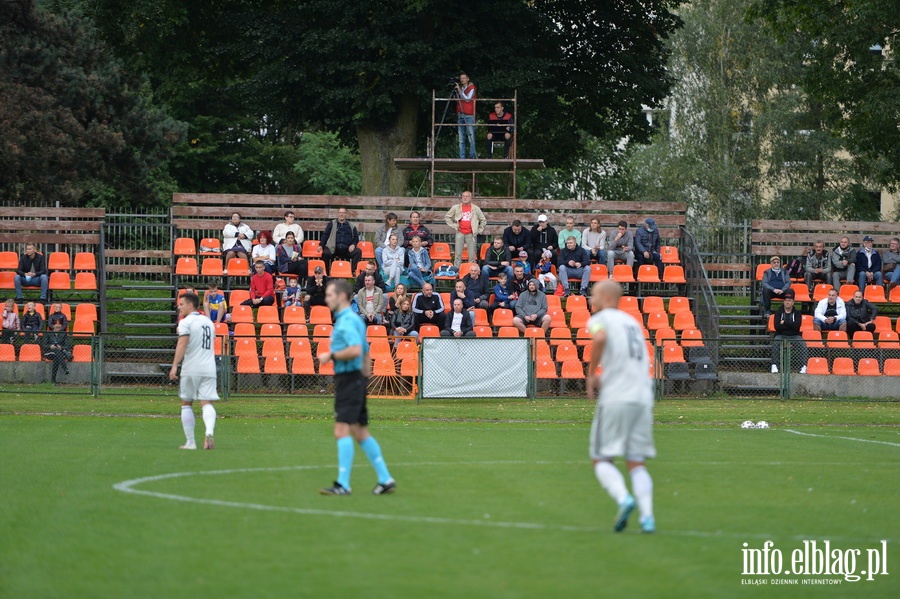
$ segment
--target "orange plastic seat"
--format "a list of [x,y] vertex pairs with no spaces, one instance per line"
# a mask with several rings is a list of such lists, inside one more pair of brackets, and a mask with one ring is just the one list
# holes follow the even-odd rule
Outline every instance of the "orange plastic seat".
[[316,373],[310,345],[306,339],[295,339],[291,341],[289,348],[289,354],[292,361],[291,366],[291,373],[296,374],[315,375]]
[[329,324],[318,324],[313,327],[312,334],[313,340],[330,340],[331,335],[333,330],[333,326]]
[[244,322],[242,323],[234,324],[234,337],[237,338],[239,337],[256,338],[256,333],[255,327],[252,323]]
[[236,372],[239,374],[260,374],[259,357],[254,353],[251,355],[239,355],[238,358]]
[[593,337],[590,332],[586,327],[582,327],[577,330],[575,338],[576,345],[587,345],[592,343]]
[[190,257],[179,257],[176,263],[175,274],[181,276],[196,276],[199,272],[197,259]]
[[557,346],[566,343],[572,342],[572,337],[571,330],[566,327],[556,327],[550,329],[550,345]]
[[850,301],[855,293],[858,289],[858,285],[847,283],[840,286],[839,296],[845,303]]
[[258,354],[256,340],[252,337],[235,337],[233,341],[233,354],[236,356],[250,355],[256,357]]
[[573,360],[567,360],[561,363],[561,379],[571,379],[576,380],[585,378],[585,370],[584,365],[580,359]]
[[551,318],[551,322],[550,324],[551,328],[556,327],[562,327],[564,328],[568,326],[566,321],[565,312],[560,309],[555,310],[548,310],[548,314]]
[[74,287],[75,290],[85,290],[94,291],[98,289],[96,274],[93,272],[79,272],[75,274]]
[[71,289],[71,280],[69,274],[66,272],[50,272],[48,284],[50,290],[65,290],[67,291]]
[[876,316],[874,320],[876,334],[893,331],[892,323],[889,316]]
[[331,278],[341,278],[348,279],[353,278],[351,262],[336,260],[332,262],[330,273]]
[[0,289],[14,289],[14,280],[16,273],[11,271],[2,271],[0,274]]
[[283,321],[286,324],[305,324],[306,318],[305,309],[301,306],[289,306],[284,308]]
[[620,283],[630,283],[635,282],[633,274],[632,267],[624,264],[614,265],[612,276],[613,280]]
[[79,319],[75,318],[73,325],[72,332],[74,336],[89,336],[95,334],[95,321],[91,319]]
[[97,271],[97,266],[96,255],[91,252],[79,252],[75,254],[74,261],[74,271]]
[[876,359],[865,358],[858,361],[857,370],[859,376],[881,376],[881,371],[879,363]]
[[587,309],[580,310],[570,313],[569,324],[570,329],[578,329],[586,326],[591,316]]
[[13,251],[2,251],[0,254],[0,270],[18,270],[19,255]]
[[900,303],[900,285],[891,290],[889,296],[889,301],[892,303]]
[[282,329],[280,324],[268,323],[261,326],[259,336],[262,337],[282,337]]
[[15,348],[13,344],[0,344],[0,362],[14,362],[16,358]]
[[330,340],[326,339],[322,339],[318,344],[316,350],[316,356],[319,366],[318,375],[334,375],[334,363],[332,359],[327,364],[322,364],[318,357],[324,353],[330,351]]
[[839,375],[852,376],[856,375],[855,367],[852,358],[841,357],[839,358],[835,358],[832,365],[832,373],[835,375]]
[[20,347],[19,354],[19,362],[41,362],[43,358],[40,345],[36,344],[25,344]]
[[304,324],[296,324],[289,324],[287,328],[286,336],[288,340],[293,340],[299,338],[306,338],[310,335],[307,326]]
[[677,331],[681,331],[689,329],[696,329],[697,327],[693,314],[689,312],[682,312],[674,315],[673,328]]
[[539,327],[535,327],[526,327],[524,334],[524,337],[527,338],[544,339],[545,335],[543,329]]
[[802,339],[806,342],[808,348],[824,348],[825,346],[822,340],[822,333],[811,328],[811,330],[801,330]]
[[480,308],[475,308],[473,311],[474,320],[473,321],[473,325],[478,326],[489,326],[489,321],[487,313],[487,310]]
[[248,290],[234,290],[229,292],[228,305],[235,307],[241,305],[245,301],[250,299],[250,294]]
[[805,283],[792,283],[791,288],[795,293],[795,301],[800,302],[808,302],[813,301],[809,293],[809,290]]
[[279,317],[277,306],[271,305],[273,306],[260,306],[257,311],[256,322],[262,324],[279,324],[281,321]]
[[268,338],[263,341],[261,354],[263,357],[278,356],[284,357],[285,353],[284,348],[284,343],[279,339]]
[[429,255],[432,262],[441,261],[451,261],[452,259],[449,243],[439,242],[434,242],[429,248]]
[[387,338],[387,330],[385,326],[381,325],[371,325],[366,328],[366,337],[368,341],[378,338]]
[[498,328],[497,338],[518,338],[521,336],[519,331],[517,328],[510,326],[506,326]]
[[837,330],[839,331],[828,331],[826,340],[828,348],[849,348],[848,337],[846,332]]
[[591,360],[592,356],[592,345],[584,345],[582,351],[582,360],[585,364],[589,364]]
[[884,376],[900,376],[900,359],[895,358],[885,359],[884,368]]
[[242,258],[231,258],[228,262],[226,266],[229,276],[238,277],[249,276],[249,260]]
[[[75,319],[81,319],[95,321],[99,320],[98,316],[97,305],[90,303],[81,303],[76,306],[75,315]],[[63,305],[62,313],[66,313],[66,305]],[[71,318],[71,316],[67,316],[67,318]]]
[[358,242],[357,247],[361,253],[361,258],[364,260],[375,260],[374,246],[372,242],[362,240]]
[[320,258],[324,254],[319,240],[305,240],[302,245],[301,256],[304,258]]
[[687,329],[682,331],[681,336],[681,343],[682,347],[700,347],[704,346],[702,331],[695,329]]
[[469,262],[463,262],[459,268],[458,274],[458,278],[461,279],[467,275],[470,274],[470,270],[472,265],[478,266],[477,263]]
[[656,345],[663,345],[667,343],[677,343],[677,336],[675,331],[669,327],[666,327],[655,330],[654,340]]
[[[585,296],[572,295],[566,298],[565,311],[571,313],[582,310],[588,310],[587,299]],[[559,296],[551,296],[555,298]],[[548,308],[550,308],[549,303],[548,304]]]
[[[558,310],[562,310],[562,302],[560,296],[552,295],[546,295],[548,310],[554,309]],[[579,296],[570,296],[569,300],[573,297],[581,297]]]
[[200,274],[204,276],[223,276],[224,270],[222,258],[217,258],[207,257],[202,261]]
[[215,328],[215,334],[218,336],[229,337],[229,332],[228,325],[223,322],[218,322],[214,324]]
[[556,363],[551,360],[540,360],[536,362],[536,377],[539,379],[557,379],[558,375],[556,367]]
[[663,347],[663,362],[667,364],[672,363],[685,361],[682,347],[675,344],[665,344]]
[[827,297],[830,290],[833,289],[833,286],[829,284],[818,284],[814,286],[813,301],[818,302]]
[[640,313],[637,297],[624,295],[619,298],[618,307],[619,310],[627,312],[635,312]]
[[333,323],[331,311],[327,306],[310,306],[309,323],[315,325],[325,324],[330,325]]
[[419,327],[419,339],[428,338],[440,337],[440,330],[437,326],[429,324],[424,324]]
[[419,359],[417,354],[411,354],[402,358],[401,362],[400,375],[406,377],[417,377],[419,373]]
[[232,306],[231,321],[234,323],[254,323],[252,307],[238,304]]
[[500,308],[495,310],[492,316],[492,326],[496,328],[513,326],[513,318],[514,314],[512,310]]
[[768,263],[758,264],[756,268],[755,279],[757,281],[762,281],[764,273],[771,267]]
[[830,372],[827,359],[816,357],[814,358],[810,358],[807,363],[807,374],[814,375],[829,375]]
[[449,292],[440,292],[439,294],[446,311],[448,311],[452,308],[450,294]]
[[872,303],[886,303],[887,301],[884,289],[882,286],[874,284],[870,284],[865,286],[864,299],[865,299]]
[[679,264],[680,260],[678,248],[674,246],[661,246],[660,251],[661,257],[661,261],[665,264]]
[[666,312],[662,298],[658,296],[646,296],[641,303],[641,312],[645,314],[658,313],[662,313]]
[[887,331],[882,333],[878,333],[878,347],[882,349],[900,349],[900,336],[896,333],[892,331]]
[[686,281],[683,267],[679,266],[666,266],[664,269],[663,282],[669,284],[686,284]]
[[72,361],[76,363],[88,363],[92,361],[92,349],[90,345],[82,345],[73,345],[72,351],[73,357]]
[[221,255],[221,241],[217,238],[202,238],[199,244],[199,256],[214,256]]
[[47,266],[48,270],[71,270],[71,262],[69,254],[66,252],[51,252],[48,257],[47,262]]
[[192,256],[196,255],[196,244],[193,238],[180,237],[182,238],[176,238],[174,243],[173,254],[177,256]]
[[[661,281],[659,277],[658,268],[654,265],[641,265],[638,270],[637,281],[643,283],[660,283]],[[670,268],[678,268],[676,267],[667,267]]]
[[679,296],[669,298],[668,311],[670,314],[674,314],[682,312],[691,312],[690,302],[687,298]]
[[493,332],[490,326],[478,325],[473,327],[473,331],[475,332],[476,337],[480,337],[489,338],[493,336]]
[[411,340],[409,341],[401,341],[395,345],[396,359],[401,360],[412,355],[418,356],[418,346],[417,341]]
[[669,316],[666,312],[650,313],[647,316],[646,328],[651,331],[664,328],[670,328]]
[[491,243],[482,243],[480,247],[479,254],[479,260],[483,262],[486,260],[487,252],[491,245]]
[[275,355],[273,356],[269,356],[265,358],[264,371],[267,374],[288,374],[285,357],[282,355]]
[[609,279],[609,274],[608,267],[604,264],[591,264],[591,272],[589,280],[591,282],[596,282],[605,280]]
[[856,331],[853,336],[852,343],[852,347],[859,349],[873,349],[877,346],[875,346],[873,333],[866,331]]

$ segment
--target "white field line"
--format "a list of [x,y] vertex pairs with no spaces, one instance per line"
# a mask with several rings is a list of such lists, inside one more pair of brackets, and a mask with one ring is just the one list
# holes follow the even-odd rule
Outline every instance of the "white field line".
[[803,436],[824,438],[831,439],[839,439],[860,442],[886,445],[896,447],[900,447],[900,443],[894,442],[858,438],[852,437],[820,434],[797,431],[790,429],[780,429],[788,433]]

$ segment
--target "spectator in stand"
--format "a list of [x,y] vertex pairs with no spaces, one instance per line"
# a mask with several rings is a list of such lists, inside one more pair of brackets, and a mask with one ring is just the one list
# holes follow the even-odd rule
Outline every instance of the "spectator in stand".
[[258,244],[252,247],[252,258],[253,262],[262,261],[266,272],[273,275],[277,274],[276,267],[276,247],[270,243],[270,233],[267,231],[261,231],[257,237]]
[[889,248],[882,257],[883,269],[883,278],[889,282],[889,289],[893,289],[900,281],[900,253],[900,238],[892,238],[889,244]]
[[562,250],[566,245],[566,241],[570,236],[576,238],[576,244],[580,246],[582,241],[582,234],[580,230],[576,229],[574,216],[565,218],[566,226],[558,234],[558,247]]
[[508,284],[508,278],[505,272],[498,273],[497,283],[494,287],[493,291],[494,295],[494,299],[489,308],[491,312],[499,308],[506,309],[513,309],[514,300],[512,299]]
[[358,290],[356,297],[360,316],[367,326],[382,324],[386,304],[384,291],[375,285],[375,278],[373,274],[365,274],[364,279],[364,286]]
[[611,277],[616,260],[623,260],[629,267],[633,267],[634,261],[634,242],[632,232],[628,230],[628,225],[626,221],[622,220],[617,223],[617,230],[615,235],[609,235],[607,266]]
[[542,214],[538,216],[537,223],[531,230],[530,234],[532,245],[532,263],[537,264],[541,257],[546,252],[550,253],[550,260],[555,264],[558,253],[558,235],[555,229],[550,225],[546,214]]
[[204,314],[214,323],[225,322],[227,313],[227,304],[225,296],[220,291],[216,282],[211,282],[208,286],[208,290],[204,293],[203,304]]
[[429,283],[425,283],[422,287],[422,291],[414,296],[412,304],[413,311],[416,315],[416,329],[420,331],[422,324],[431,324],[440,327],[443,325],[442,316],[445,309],[440,295],[433,293],[433,286]]
[[606,250],[607,244],[607,233],[601,229],[599,217],[592,217],[588,228],[583,230],[581,246],[588,252],[590,260],[599,264],[606,264],[607,258],[607,254]]
[[512,257],[508,248],[504,245],[502,237],[498,236],[493,239],[493,243],[487,250],[485,258],[485,264],[482,270],[482,276],[486,278],[496,277],[499,272],[505,272],[509,278],[513,275],[513,270],[511,264]]
[[464,309],[470,311],[475,309],[475,301],[470,292],[466,289],[466,285],[459,279],[455,284],[454,292],[451,295],[451,305],[453,300],[460,299],[463,303]]
[[289,278],[299,278],[298,284],[302,285],[306,281],[308,274],[308,263],[306,259],[302,258],[302,248],[296,241],[293,231],[288,231],[276,250],[276,256],[277,272],[283,275],[293,275]]
[[53,384],[57,384],[57,377],[59,369],[62,368],[66,376],[70,374],[67,363],[72,360],[72,356],[69,337],[62,322],[57,321],[51,328],[50,332],[44,335],[43,343],[44,347],[44,357],[52,361],[51,380]]
[[781,268],[781,259],[777,256],[773,256],[770,260],[771,268],[765,271],[762,278],[760,303],[763,315],[763,318],[767,320],[771,312],[771,302],[773,298],[783,298],[783,294],[791,288],[791,282],[789,274],[785,270]]
[[[228,262],[233,258],[240,257],[249,260],[252,247],[252,240],[254,236],[254,231],[247,225],[241,222],[241,215],[236,212],[231,215],[231,221],[223,228],[223,241],[222,246],[225,257],[225,264],[227,269]],[[225,274],[228,274],[226,269]]]
[[839,244],[831,251],[832,267],[832,283],[834,288],[840,291],[841,283],[841,278],[852,285],[855,281],[856,265],[856,251],[850,244],[849,238],[845,236],[840,239]]
[[554,293],[558,284],[558,278],[553,274],[552,269],[553,265],[549,251],[545,251],[536,267],[537,277],[545,293]]
[[663,264],[661,258],[661,238],[654,218],[648,217],[645,221],[644,226],[637,229],[634,235],[635,258],[636,256],[638,266],[651,264],[655,264],[658,270],[658,275],[662,280],[663,274]]
[[844,301],[838,296],[838,292],[832,288],[828,293],[827,297],[819,302],[814,313],[814,327],[816,331],[828,331],[837,330],[846,331],[846,322],[847,316],[846,307]]
[[356,293],[365,286],[365,276],[372,276],[375,283],[375,286],[384,291],[386,290],[386,285],[375,262],[370,260],[366,264],[365,270],[357,275],[356,281],[354,285],[353,292]]
[[415,321],[415,315],[412,311],[412,303],[410,297],[403,297],[400,301],[390,320],[392,335],[399,337],[418,337]]
[[504,244],[509,250],[511,256],[518,256],[523,250],[530,260],[531,256],[532,242],[530,233],[523,227],[520,220],[516,219],[503,231],[503,240]]
[[49,278],[46,261],[43,255],[37,252],[35,243],[26,243],[25,252],[20,257],[14,281],[17,302],[24,301],[22,287],[32,288],[41,287],[40,301],[45,302],[47,298]]
[[385,215],[385,221],[376,231],[374,241],[375,247],[374,251],[377,264],[381,268],[383,267],[382,254],[383,250],[389,245],[391,235],[400,235],[400,231],[397,224],[398,218],[395,213],[390,212]]
[[531,274],[532,268],[530,262],[530,258],[527,252],[522,250],[517,257],[513,255],[513,259],[510,271],[517,266],[521,266],[526,274]]
[[327,306],[325,295],[327,285],[330,279],[325,277],[324,270],[321,266],[316,266],[313,277],[308,278],[305,291],[307,299],[304,303],[305,310],[308,316],[312,306]]
[[21,330],[21,326],[17,306],[13,298],[8,298],[5,302],[2,314],[2,335],[0,335],[0,343],[6,344],[11,343],[16,339],[17,333]]
[[481,270],[474,262],[470,267],[469,273],[462,278],[462,282],[465,284],[467,292],[472,296],[475,308],[488,309],[488,300],[490,293],[490,283],[487,277],[482,276]]
[[395,232],[390,235],[388,246],[384,248],[381,255],[383,267],[388,279],[391,289],[400,284],[400,280],[403,273],[406,256],[406,251],[399,243],[398,235]]
[[537,288],[537,283],[536,279],[530,279],[526,290],[519,295],[515,308],[516,315],[513,319],[513,324],[520,332],[524,334],[527,326],[538,326],[542,328],[545,335],[548,333],[552,320],[548,313],[548,306],[546,295]]
[[264,263],[260,260],[255,262],[254,266],[256,273],[251,277],[250,284],[250,298],[241,303],[253,307],[275,305],[274,282],[272,275],[266,271]]
[[40,314],[36,310],[35,302],[27,302],[24,312],[21,318],[21,330],[28,333],[32,333],[32,335],[26,337],[26,342],[30,339],[36,341],[43,326],[43,320]]
[[877,251],[873,248],[873,238],[867,235],[863,239],[862,248],[856,253],[856,272],[859,290],[864,291],[867,284],[872,284],[883,285],[882,266],[882,261],[880,256]]
[[569,278],[581,279],[578,295],[585,295],[590,282],[590,260],[585,249],[579,246],[574,236],[569,236],[565,243],[565,247],[560,251],[558,265],[559,278],[564,290],[563,297],[568,297],[570,293],[569,288]]
[[476,261],[478,257],[478,247],[476,243],[476,237],[482,234],[486,225],[486,220],[480,208],[472,203],[472,192],[464,191],[461,196],[461,202],[451,207],[445,215],[445,223],[455,230],[455,245],[454,266],[458,267],[461,263],[464,244],[468,249],[470,260]]
[[282,302],[282,307],[298,306],[302,305],[302,291],[296,278],[290,278],[288,284],[283,293]]
[[418,237],[420,241],[420,246],[426,249],[430,247],[432,241],[429,229],[425,225],[420,224],[421,214],[417,211],[410,212],[410,224],[406,226],[403,232],[403,248],[408,251],[412,248],[412,237]]
[[[534,279],[534,277],[525,273],[523,268],[519,267],[514,267],[514,277],[508,281],[511,303],[510,309],[514,309],[517,297],[527,290],[529,281]],[[555,291],[555,284],[552,289]],[[538,287],[540,290],[540,285]]]
[[475,337],[473,326],[473,319],[471,313],[465,310],[461,299],[455,298],[452,302],[452,311],[446,314],[444,325],[440,333],[442,337],[454,337],[458,338],[465,337]]
[[456,103],[457,108],[459,143],[459,159],[466,159],[466,141],[468,141],[468,158],[472,159],[476,158],[474,125],[475,121],[475,110],[476,88],[470,81],[467,73],[460,73],[458,82],[454,85],[458,99]]
[[329,267],[333,258],[342,258],[351,262],[351,267],[354,272],[361,257],[361,252],[357,246],[360,238],[358,228],[348,221],[346,208],[340,207],[337,212],[337,218],[328,222],[322,236],[322,243],[323,259]]
[[425,248],[421,246],[421,240],[415,235],[412,239],[412,247],[408,254],[408,258],[409,264],[407,274],[408,278],[417,284],[420,288],[424,288],[427,279],[431,277],[432,263],[428,252]]
[[54,325],[59,322],[62,326],[62,330],[66,330],[68,326],[68,320],[62,310],[62,304],[58,303],[55,303],[51,306],[50,313],[47,318],[47,326],[48,330],[54,330]]
[[495,141],[504,141],[504,159],[509,159],[509,151],[514,131],[514,124],[513,115],[505,111],[504,103],[497,101],[494,105],[494,111],[489,114],[486,138],[488,151],[488,155],[493,158],[493,145]]
[[388,304],[387,315],[390,316],[398,310],[400,304],[403,299],[410,299],[410,304],[412,301],[412,297],[407,292],[406,286],[400,282],[395,288],[393,292],[388,299]]
[[857,290],[850,301],[845,303],[846,319],[847,324],[846,329],[848,336],[852,337],[858,331],[862,331],[875,332],[875,325],[874,320],[877,315],[877,307],[872,303],[864,299],[862,291]]
[[[774,317],[774,342],[771,349],[771,373],[779,373],[780,353],[784,340],[791,344],[792,356],[792,362],[801,364],[799,371],[802,375],[806,373],[807,355],[807,348],[801,334],[802,316],[800,312],[794,308],[795,294],[794,290],[788,290],[783,294],[784,301],[783,306],[776,311]],[[797,362],[793,362],[796,357]]]
[[284,215],[284,222],[277,225],[272,233],[272,242],[275,246],[279,245],[286,236],[288,232],[293,232],[295,243],[302,245],[304,238],[303,230],[299,224],[295,222],[295,216],[293,211],[287,211]]
[[823,241],[816,241],[811,252],[807,254],[805,262],[805,282],[809,290],[810,295],[812,295],[817,281],[827,284],[831,281],[831,266],[832,262],[831,257],[825,249],[825,245]]

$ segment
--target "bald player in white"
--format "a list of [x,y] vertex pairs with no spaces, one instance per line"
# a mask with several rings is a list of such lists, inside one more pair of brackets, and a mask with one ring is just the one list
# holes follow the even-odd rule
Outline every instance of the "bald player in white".
[[[640,523],[642,532],[651,533],[655,531],[652,503],[652,480],[645,466],[645,460],[656,456],[652,432],[653,382],[649,372],[649,360],[641,327],[631,316],[617,309],[622,288],[612,280],[595,283],[592,292],[592,307],[595,312],[588,322],[593,344],[587,382],[587,397],[598,400],[591,431],[590,454],[598,481],[619,506],[613,529],[617,532],[624,530],[629,516],[637,504],[641,513]],[[625,457],[634,495],[628,491],[624,477],[612,462],[616,457]],[[598,363],[603,365],[602,377],[596,374]]]

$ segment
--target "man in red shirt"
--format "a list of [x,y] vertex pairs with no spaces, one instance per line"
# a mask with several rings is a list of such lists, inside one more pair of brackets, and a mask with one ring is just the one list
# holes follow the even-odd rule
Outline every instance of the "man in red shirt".
[[272,275],[266,272],[264,262],[260,260],[254,263],[256,274],[251,277],[250,286],[250,299],[244,301],[241,305],[246,305],[254,307],[274,305],[275,301],[274,288],[274,281]]
[[461,197],[461,203],[452,206],[445,215],[445,223],[456,230],[454,265],[458,267],[461,262],[463,245],[468,248],[469,260],[473,262],[478,262],[478,248],[475,242],[475,237],[482,234],[486,224],[486,220],[480,208],[472,203],[472,192],[464,191]]
[[456,87],[456,91],[459,98],[457,102],[457,110],[459,138],[459,159],[466,159],[466,140],[468,140],[468,158],[475,159],[475,137],[474,133],[475,111],[476,87],[470,81],[467,73],[461,73]]

